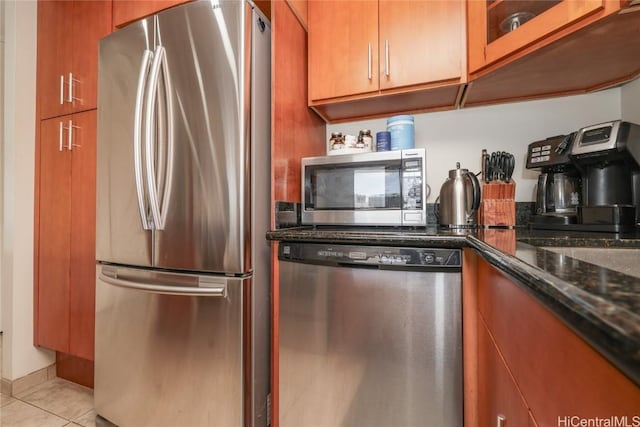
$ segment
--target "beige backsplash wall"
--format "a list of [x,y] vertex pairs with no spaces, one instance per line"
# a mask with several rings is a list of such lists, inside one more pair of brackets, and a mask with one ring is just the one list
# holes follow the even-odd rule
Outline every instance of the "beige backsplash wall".
[[622,87],[621,92],[622,116],[623,120],[624,120],[640,124],[640,78]]
[[[490,152],[499,150],[513,153],[516,158],[516,168],[514,174],[517,201],[535,201],[536,172],[525,169],[525,156],[527,145],[531,142],[560,134],[565,134],[584,126],[622,118],[623,98],[627,100],[624,104],[628,112],[624,117],[630,121],[633,115],[640,124],[640,84],[636,81],[622,88],[615,88],[587,95],[575,96],[523,102],[432,113],[415,114],[415,146],[427,148],[427,183],[432,189],[427,201],[434,202],[449,170],[455,168],[455,163],[460,161],[461,167],[480,172],[481,149],[485,148]],[[356,135],[360,129],[371,129],[373,133],[386,129],[386,118],[327,125],[327,140],[331,132],[340,131]]]

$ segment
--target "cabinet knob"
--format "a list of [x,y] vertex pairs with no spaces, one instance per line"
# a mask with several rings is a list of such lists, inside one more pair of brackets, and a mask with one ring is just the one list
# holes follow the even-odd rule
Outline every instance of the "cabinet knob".
[[498,415],[497,418],[497,422],[496,426],[499,427],[506,427],[506,417],[503,415]]

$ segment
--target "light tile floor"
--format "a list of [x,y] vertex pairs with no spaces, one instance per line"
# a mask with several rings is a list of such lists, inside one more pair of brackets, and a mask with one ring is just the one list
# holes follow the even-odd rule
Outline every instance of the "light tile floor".
[[[0,427],[53,427],[72,426],[95,427],[95,412],[93,408],[93,390],[59,378],[55,378],[25,391],[13,397],[0,393]],[[0,334],[0,355],[2,338]]]

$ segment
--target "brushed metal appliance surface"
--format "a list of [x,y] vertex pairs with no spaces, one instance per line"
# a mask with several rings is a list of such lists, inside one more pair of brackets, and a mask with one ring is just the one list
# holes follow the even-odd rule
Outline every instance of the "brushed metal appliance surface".
[[[428,195],[426,179],[426,151],[422,148],[417,149],[397,150],[393,151],[309,157],[301,159],[301,198],[302,202],[301,211],[301,218],[302,224],[324,225],[425,226],[427,217],[426,210],[426,199]],[[335,194],[337,190],[316,188],[310,183],[309,171],[316,167],[326,166],[328,169],[351,168],[355,169],[360,168],[364,170],[370,167],[379,167],[385,165],[389,166],[396,165],[399,171],[399,188],[402,201],[400,206],[393,208],[352,208],[312,209],[308,203],[309,198],[315,193]],[[403,169],[404,161],[414,159],[419,160],[419,167]],[[356,197],[352,188],[347,187],[336,189],[345,196]],[[409,205],[417,199],[410,191],[417,191],[421,200],[421,209]],[[383,194],[390,189],[385,187],[380,189],[379,193]]]
[[[146,77],[150,59],[144,52],[153,51],[153,17],[130,25],[101,40],[99,52],[98,113],[97,175],[96,244],[97,259],[140,266],[152,266],[152,232],[142,227],[136,185],[136,163],[133,158],[134,148],[134,131],[142,132],[136,126],[136,105],[141,106],[144,89],[139,80],[140,75]],[[145,218],[149,208],[148,203],[143,203]],[[145,189],[141,186],[144,199],[146,195]]]
[[[242,317],[245,300],[243,288],[250,285],[250,279],[222,278],[214,277],[215,284],[203,286],[200,279],[211,277],[205,276],[163,273],[153,271],[109,266],[97,266],[96,312],[99,328],[96,337],[96,353],[99,357],[95,371],[96,407],[99,414],[118,426],[237,426],[243,415],[243,389],[242,385],[243,367]],[[135,285],[146,286],[146,290],[138,289]]]
[[477,223],[477,210],[479,206],[480,198],[480,185],[474,174],[466,169],[460,169],[459,164],[456,169],[450,170],[446,181],[442,184],[439,197],[439,221],[440,225],[454,228],[459,227],[474,227]]
[[[201,1],[186,3],[129,25],[101,40],[99,55],[97,210],[97,271],[107,271],[97,279],[95,408],[98,415],[123,427],[143,425],[186,425],[214,427],[267,427],[270,357],[270,247],[264,236],[269,228],[270,185],[270,23],[249,1]],[[196,281],[199,291],[185,294],[182,288],[194,275],[208,278]],[[217,280],[229,280],[224,297],[218,295]],[[112,270],[127,271],[125,280]]]
[[462,352],[461,319],[461,281],[459,273],[385,270],[305,264],[301,262],[280,261],[279,420],[280,427],[381,427],[385,426],[462,427]]
[[[251,172],[249,163],[242,160],[249,157],[251,74],[244,71],[249,65],[244,51],[251,48],[251,27],[246,25],[245,2],[221,2],[219,7],[212,9],[212,3],[204,1],[168,10],[119,30],[101,41],[99,57],[99,126],[98,209],[98,260],[135,265],[151,265],[161,268],[233,273],[251,271],[250,244],[251,235],[250,196]],[[156,194],[159,206],[159,218],[154,218],[151,201],[144,204],[145,216],[155,234],[153,244],[149,233],[143,231],[134,185],[136,164],[132,156],[136,149],[131,142],[140,137],[141,178],[145,195]],[[137,86],[142,74],[153,75],[155,59],[160,57],[160,46],[164,49],[163,65],[159,67],[155,84],[159,92],[152,97],[153,82],[151,78]],[[136,97],[139,90],[144,101],[136,124]],[[269,74],[269,62],[255,65],[263,74]],[[148,156],[147,143],[153,155]]]

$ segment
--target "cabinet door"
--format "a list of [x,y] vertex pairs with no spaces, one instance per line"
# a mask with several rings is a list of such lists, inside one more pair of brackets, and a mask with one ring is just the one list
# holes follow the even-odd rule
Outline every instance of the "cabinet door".
[[640,406],[640,389],[556,317],[503,274],[484,261],[479,263],[478,305],[480,313],[492,335],[493,339],[507,363],[533,415],[540,426],[556,426],[560,416],[578,416],[585,419],[615,415],[632,417]]
[[111,0],[104,1],[42,1],[38,3],[38,99],[40,110],[40,118],[44,119],[96,108],[97,90],[97,55],[99,39],[108,34],[111,28]]
[[469,71],[473,72],[537,41],[557,31],[605,8],[605,0],[592,0],[516,1],[497,0],[493,1],[468,1],[469,61]]
[[[73,104],[72,109],[75,112],[96,108],[97,104],[97,77],[98,55],[98,44],[100,39],[110,33],[111,27],[111,18],[112,2],[108,1],[75,1],[73,8],[73,18],[70,22],[72,38],[72,55],[67,76],[67,100]],[[68,73],[72,73],[71,92],[69,92],[69,78]]]
[[413,1],[379,0],[379,12],[380,86],[381,90],[461,78],[467,70],[463,70],[465,51],[465,15],[464,2],[459,0]]
[[94,349],[95,290],[95,261],[96,173],[96,109],[73,115],[72,122],[70,188],[71,188],[70,231],[71,241],[70,245],[69,288],[69,353],[93,361]]
[[355,95],[377,91],[379,87],[378,74],[378,2],[369,0],[355,1],[341,1],[311,1],[308,5],[309,98],[311,101]]
[[[493,342],[484,322],[480,321],[478,326],[478,427],[511,426],[527,426],[529,421],[529,415],[527,407],[522,396],[501,356]],[[501,425],[499,420],[501,416],[503,420]]]
[[113,23],[114,27],[121,27],[137,20],[155,13],[161,10],[189,1],[190,0],[113,0]]
[[38,222],[39,226],[38,279],[36,344],[59,351],[67,352],[69,341],[69,273],[70,251],[70,217],[71,201],[70,187],[71,167],[70,156],[65,144],[67,132],[66,127],[71,116],[41,121],[39,151],[40,155],[39,212]]
[[73,13],[73,2],[65,1],[38,1],[37,65],[38,69],[38,97],[40,118],[49,118],[71,113],[71,104],[66,102],[68,77],[71,60],[72,42],[71,31],[69,27],[70,20]]

